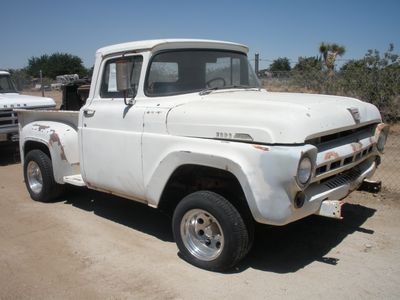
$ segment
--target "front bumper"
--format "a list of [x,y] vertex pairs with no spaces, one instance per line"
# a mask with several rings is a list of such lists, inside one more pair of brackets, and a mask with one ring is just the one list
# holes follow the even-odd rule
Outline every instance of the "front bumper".
[[[370,178],[374,173],[377,167],[379,160],[379,155],[372,155],[352,168],[348,170],[321,181],[311,183],[306,189],[302,191],[295,188],[293,183],[286,186],[275,186],[273,192],[262,195],[253,193],[256,205],[251,208],[254,217],[257,222],[272,225],[284,225],[308,216],[314,214],[318,214],[323,201],[336,200],[340,200],[346,197],[350,193],[355,190],[360,186],[364,179]],[[297,209],[294,201],[297,193],[304,192],[304,204]],[[258,184],[253,182],[254,186]]]
[[355,167],[343,173],[337,175],[321,183],[315,183],[311,185],[304,191],[306,199],[304,206],[293,216],[297,219],[312,214],[320,214],[319,211],[323,201],[336,200],[340,200],[346,197],[350,193],[358,188],[364,180],[373,176],[378,165],[376,157],[371,157]]

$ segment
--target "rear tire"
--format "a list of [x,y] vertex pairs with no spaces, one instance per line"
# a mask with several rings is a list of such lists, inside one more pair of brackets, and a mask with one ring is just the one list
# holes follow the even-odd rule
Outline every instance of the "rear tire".
[[207,270],[216,271],[223,271],[231,268],[239,262],[247,253],[250,246],[250,238],[248,229],[242,217],[235,207],[227,200],[220,195],[210,191],[199,191],[188,195],[177,205],[173,217],[173,232],[176,243],[183,258],[190,263],[196,266]]
[[64,190],[64,185],[61,185],[55,182],[53,172],[52,163],[50,158],[47,154],[40,150],[31,150],[26,156],[24,162],[24,177],[26,186],[30,195],[33,200],[43,202],[50,202],[54,200],[61,195]]

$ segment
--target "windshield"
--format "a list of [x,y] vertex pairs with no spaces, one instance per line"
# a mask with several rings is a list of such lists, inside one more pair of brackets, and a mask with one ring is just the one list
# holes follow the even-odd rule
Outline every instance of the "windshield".
[[0,93],[15,93],[17,92],[15,87],[9,75],[5,74],[6,75],[0,75]]
[[251,67],[245,54],[231,51],[211,50],[174,50],[159,53],[155,55],[151,61],[145,85],[145,93],[149,96],[161,96],[197,92],[209,89],[240,88],[259,88],[260,84],[254,72]]

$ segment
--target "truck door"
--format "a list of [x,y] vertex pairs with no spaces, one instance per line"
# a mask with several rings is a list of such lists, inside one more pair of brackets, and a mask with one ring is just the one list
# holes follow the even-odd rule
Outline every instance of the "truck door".
[[[95,98],[81,110],[81,138],[81,164],[82,176],[88,186],[139,200],[143,199],[144,195],[142,168],[142,155],[141,142],[143,126],[144,107],[140,106],[139,101],[133,105],[127,106],[124,102],[123,92],[118,92],[116,86],[116,62],[120,58],[106,60],[102,65],[103,69],[98,78],[98,85],[100,82],[100,91]],[[140,55],[125,57],[131,64],[131,87],[126,98],[134,98],[136,94],[143,59]]]

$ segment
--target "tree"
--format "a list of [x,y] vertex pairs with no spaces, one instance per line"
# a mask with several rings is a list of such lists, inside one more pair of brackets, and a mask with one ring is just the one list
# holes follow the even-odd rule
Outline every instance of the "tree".
[[291,70],[290,62],[288,58],[284,57],[283,58],[279,58],[274,60],[270,65],[269,70],[272,72],[287,72]]
[[10,73],[11,77],[15,84],[18,91],[22,91],[25,86],[28,86],[31,80],[30,76],[27,73],[25,69],[9,69],[8,72]]
[[26,69],[28,74],[34,77],[38,77],[41,69],[44,77],[48,77],[54,79],[59,75],[66,74],[78,74],[81,78],[87,74],[87,71],[83,65],[81,58],[77,56],[65,53],[55,53],[50,56],[46,54],[42,55],[39,57],[31,57],[28,61],[28,65]]
[[336,43],[330,44],[322,42],[319,47],[319,51],[322,56],[324,60],[325,65],[327,69],[333,72],[335,65],[335,63],[337,56],[343,56],[345,52],[345,48],[344,46],[340,46]]
[[348,95],[360,98],[364,100],[372,103],[378,106],[384,118],[388,121],[399,119],[400,111],[400,56],[394,53],[394,47],[391,43],[388,49],[382,56],[378,50],[368,50],[363,59],[356,60],[352,60],[343,65],[338,75],[340,79],[339,83],[344,92]]
[[316,57],[299,57],[298,60],[297,64],[295,65],[293,69],[294,71],[305,72],[314,72],[321,71],[322,67],[322,63],[320,59]]
[[299,57],[297,63],[292,70],[293,78],[293,82],[297,85],[305,88],[310,91],[317,92],[323,92],[325,89],[326,74],[322,71],[322,61],[317,57]]

